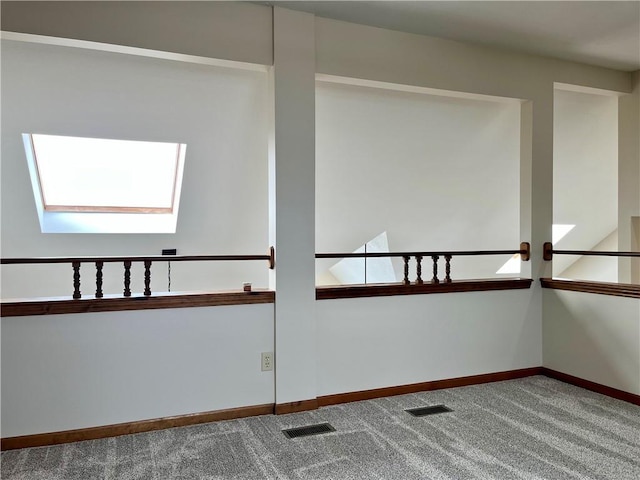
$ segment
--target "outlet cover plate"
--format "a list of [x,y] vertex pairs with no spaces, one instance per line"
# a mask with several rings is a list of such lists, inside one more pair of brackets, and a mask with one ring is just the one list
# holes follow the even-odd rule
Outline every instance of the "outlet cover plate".
[[262,352],[261,357],[261,370],[264,371],[272,371],[273,369],[274,361],[274,357],[273,352]]

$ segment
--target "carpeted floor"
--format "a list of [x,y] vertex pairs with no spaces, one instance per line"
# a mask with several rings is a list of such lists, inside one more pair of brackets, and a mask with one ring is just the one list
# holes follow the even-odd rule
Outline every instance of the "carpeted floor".
[[[1,478],[5,480],[68,480],[279,479],[326,479],[341,480],[396,479],[400,480],[425,479],[589,479],[640,480],[640,407],[605,397],[541,376],[518,380],[399,396],[327,407],[315,411],[279,416],[264,416],[57,446],[2,452]],[[330,422],[337,432],[288,440],[281,429]],[[408,408],[445,403],[453,412],[416,418],[403,411]]]

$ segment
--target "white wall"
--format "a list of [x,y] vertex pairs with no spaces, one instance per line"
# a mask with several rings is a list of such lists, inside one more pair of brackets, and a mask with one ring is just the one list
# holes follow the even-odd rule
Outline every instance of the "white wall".
[[[618,97],[611,95],[605,95],[554,89],[554,106],[553,223],[576,225],[573,229],[554,246],[558,249],[592,250],[618,229]],[[559,255],[553,258],[553,275],[558,276],[580,257]],[[599,279],[603,281],[617,281],[617,260],[612,258],[605,262],[612,275]],[[597,272],[588,273],[590,279],[597,279]],[[617,243],[612,249],[617,251]]]
[[545,367],[635,394],[640,394],[640,303],[638,299],[556,290],[545,289],[543,296],[543,363]]
[[316,17],[317,71],[321,74],[358,78],[399,84],[531,100],[528,110],[531,120],[530,152],[522,152],[526,163],[520,167],[524,173],[520,217],[530,223],[522,227],[522,231],[529,232],[532,249],[531,273],[534,277],[550,275],[550,267],[542,261],[542,244],[550,240],[552,219],[553,141],[553,84],[559,82],[628,93],[631,89],[630,74],[535,56],[499,51],[448,40],[410,34],[326,19]]
[[[316,90],[316,247],[319,252],[352,251],[386,230],[391,251],[501,249],[518,249],[520,241],[519,206],[520,144],[520,103],[462,98],[323,82],[318,82]],[[453,268],[454,278],[491,278],[511,255],[494,257],[455,258]],[[334,261],[318,261],[317,273],[322,274]],[[396,264],[396,274],[402,279],[402,261]]]
[[[618,280],[618,259],[614,257],[596,256],[580,256],[575,262],[571,263],[569,267],[556,276],[561,278],[616,283]],[[593,247],[593,250],[608,251],[616,251],[618,247],[618,229],[609,235],[604,240]],[[554,262],[561,256],[555,255]]]
[[546,90],[553,88],[553,83],[558,82],[624,92],[630,92],[630,78],[628,73],[536,56],[497,50],[456,41],[389,30],[316,17],[317,73],[456,91],[517,98],[543,99]]
[[7,437],[90,427],[246,406],[274,403],[274,372],[261,372],[260,352],[273,351],[274,304],[195,308],[2,318],[2,436]]
[[541,332],[536,318],[538,307],[533,305],[529,290],[479,292],[317,301],[318,396],[371,389],[539,366],[542,360]]
[[[305,39],[298,53],[304,67],[283,69],[281,81],[295,85],[296,89],[282,89],[274,104],[288,110],[285,124],[294,124],[298,116],[304,123],[304,139],[298,142],[291,139],[277,186],[299,202],[276,204],[275,217],[292,215],[287,225],[295,234],[294,219],[303,219],[303,234],[290,243],[289,285],[301,278],[308,278],[303,288],[307,296],[302,303],[290,303],[293,308],[276,311],[276,324],[282,314],[279,335],[290,343],[286,369],[276,361],[278,387],[284,392],[283,401],[306,400],[311,390],[321,394],[378,387],[382,382],[375,380],[382,371],[373,369],[357,372],[351,368],[348,346],[360,346],[363,358],[379,362],[362,338],[377,346],[388,348],[387,339],[369,327],[365,314],[374,319],[379,328],[396,340],[394,351],[407,361],[428,359],[415,348],[415,335],[408,336],[411,331],[396,330],[393,322],[400,314],[403,325],[423,331],[425,327],[405,314],[403,310],[426,316],[421,318],[429,326],[425,305],[444,316],[437,320],[442,341],[437,351],[453,353],[462,340],[470,347],[469,364],[457,364],[458,369],[432,371],[425,376],[409,365],[411,376],[399,372],[399,363],[392,364],[394,369],[384,377],[384,383],[428,380],[439,375],[478,374],[480,370],[517,368],[540,365],[542,322],[542,293],[537,281],[532,289],[515,292],[482,292],[471,294],[447,294],[433,300],[434,295],[385,299],[342,300],[319,302],[318,334],[311,324],[315,309],[307,313],[299,306],[308,305],[309,285],[313,282],[312,251],[314,218],[304,219],[304,212],[314,212],[315,195],[308,189],[316,145],[306,135],[315,115],[313,102],[309,102],[308,64],[314,64],[317,73],[417,86],[524,99],[523,127],[531,136],[522,148],[520,217],[524,223],[521,227],[533,244],[531,270],[533,279],[543,275],[550,269],[541,259],[543,242],[550,240],[552,219],[553,151],[553,83],[560,82],[623,92],[631,92],[631,76],[626,73],[539,57],[503,52],[456,42],[340,22],[299,14],[302,26],[308,30],[313,19],[315,48],[309,48],[312,39],[293,29],[291,16],[282,25],[274,24],[286,48],[286,39]],[[177,2],[154,11],[151,33],[138,24],[145,21],[138,4],[121,2],[109,9],[108,3],[84,2],[77,16],[72,3],[51,2],[45,11],[30,5],[38,13],[29,32],[169,50],[198,55],[217,55],[215,48],[223,50],[222,58],[268,64],[270,60],[250,60],[241,53],[244,49],[226,48],[227,40],[234,46],[254,40],[272,54],[270,35],[237,17],[194,14],[191,2]],[[339,368],[323,350],[328,342],[318,342],[318,355],[313,348],[303,351],[292,343],[302,329],[306,345],[318,339],[336,339],[339,343],[334,349],[346,362],[340,364],[346,372],[332,380],[329,376]],[[199,224],[217,213],[210,201],[188,206],[184,197],[180,207],[191,210],[194,216],[190,225],[198,225],[198,229],[190,230],[189,238],[201,238]],[[5,170],[6,157],[3,150],[3,190],[15,191],[22,178],[27,185],[26,169],[21,173],[19,163],[8,162]],[[206,26],[193,35],[197,43],[210,43],[208,53],[184,48],[192,22],[182,20],[200,16]],[[113,235],[88,245],[79,245],[74,253],[83,253],[95,247],[101,252],[121,240]],[[456,321],[466,322],[481,340],[482,348],[475,349],[465,331],[454,328]],[[228,342],[229,348],[241,350],[252,332],[245,328]],[[8,352],[3,343],[3,380],[5,368],[17,368],[19,352]],[[201,175],[193,185],[193,195],[209,190],[211,175]],[[20,229],[13,242],[30,244],[37,231]],[[36,428],[23,416],[16,419],[15,432],[32,432]],[[110,357],[104,357],[83,374],[92,376],[109,366]],[[171,35],[163,48],[159,43],[166,33],[164,25],[174,25],[182,39]],[[3,28],[8,29],[17,23],[3,2]],[[223,38],[201,42],[202,35],[209,31],[224,32]],[[229,380],[229,386],[237,392],[245,386],[244,376]],[[485,350],[496,346],[494,336],[506,340],[496,356]],[[188,96],[200,100],[193,92],[203,87],[206,81],[189,84]],[[16,199],[22,206],[31,204],[30,192],[24,191]],[[349,329],[349,322],[339,322],[350,314],[363,329]],[[237,242],[238,236],[225,230],[223,225],[215,233]],[[113,16],[108,28],[100,28],[105,10]],[[231,186],[224,200],[225,207],[232,205],[235,192]],[[306,315],[303,327],[293,321],[292,312]],[[66,239],[57,236],[50,254],[55,254]],[[41,431],[63,428],[60,424],[42,423]],[[191,309],[180,312],[180,325],[189,320]],[[294,108],[298,87],[302,88],[304,100]],[[298,185],[295,173],[301,169],[305,174],[305,182]],[[154,248],[180,247],[159,240]],[[58,22],[50,10],[57,8],[65,22]],[[14,227],[2,224],[2,236],[9,235]],[[11,418],[13,413],[3,401],[3,415]],[[140,38],[153,38],[156,43],[140,45]],[[271,17],[271,10],[260,7],[260,16]],[[257,234],[249,237],[262,245],[265,241]],[[10,213],[3,196],[3,218]],[[208,130],[199,130],[198,138],[213,134]],[[227,7],[233,10],[246,7],[235,3]],[[304,262],[296,266],[297,255],[304,256]],[[64,26],[58,33],[52,30],[56,24]],[[42,422],[55,422],[55,418],[41,418]],[[35,320],[46,324],[50,316]],[[92,37],[94,31],[102,32],[100,38]],[[3,121],[7,118],[3,97]],[[143,331],[153,334],[151,324]],[[145,345],[143,351],[158,352]],[[381,314],[368,306],[381,307]],[[88,95],[88,101],[95,101],[96,95]],[[225,162],[230,169],[239,164]],[[141,356],[137,363],[144,363],[146,356]],[[28,11],[21,17],[25,18],[34,13]],[[604,297],[593,296],[598,303]],[[112,314],[116,322],[121,314]],[[148,417],[147,409],[139,415]],[[363,315],[355,311],[362,306]],[[302,374],[307,380],[299,384]],[[107,424],[112,419],[99,419]],[[102,115],[99,124],[108,118]],[[91,405],[76,405],[87,409]],[[297,156],[303,165],[295,162]]]
[[[267,166],[267,71],[240,70],[83,49],[2,40],[2,251],[4,257],[97,255],[157,255],[164,248],[177,248],[179,254],[266,254],[268,249]],[[173,234],[44,234],[40,230],[21,137],[22,132],[187,143],[187,151],[177,231]],[[172,264],[172,291],[240,288],[242,282],[251,281],[256,286],[267,287],[268,271],[266,262],[218,264]],[[70,265],[55,266],[3,267],[2,298],[67,295],[73,291]],[[105,293],[122,292],[122,266],[105,267]],[[152,290],[167,290],[166,265],[159,264],[153,267]],[[91,295],[95,290],[92,264],[83,268],[83,293]],[[134,273],[132,288],[142,291],[142,267],[138,266]],[[145,178],[139,178],[139,188],[145,189]]]
[[27,1],[2,1],[2,30],[92,41],[191,55],[268,65],[272,64],[272,11],[270,7],[244,2],[195,2],[168,1],[154,2],[106,2],[84,1],[73,2]]

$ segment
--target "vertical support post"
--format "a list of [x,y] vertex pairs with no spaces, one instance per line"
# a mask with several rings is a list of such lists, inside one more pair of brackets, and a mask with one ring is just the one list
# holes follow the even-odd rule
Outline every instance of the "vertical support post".
[[364,249],[365,257],[363,258],[364,262],[364,284],[367,284],[367,255],[366,257],[367,251],[367,245],[365,242],[364,247]]
[[[640,193],[640,143],[637,138],[640,130],[640,73],[636,71],[631,78],[632,90],[631,94],[618,96],[618,204],[618,251],[632,251],[640,249]],[[618,283],[640,283],[640,258],[618,257]]]
[[103,261],[95,261],[96,271],[96,287],[95,298],[102,298],[103,296],[102,286],[103,286]]
[[421,263],[423,257],[419,255],[415,256],[416,262],[416,274],[417,272],[416,284],[421,285],[424,283],[422,277],[422,267]]
[[130,285],[131,279],[131,262],[131,260],[124,261],[124,291],[123,293],[125,297],[130,297],[131,295]]
[[144,263],[144,295],[146,296],[150,296],[151,294],[150,284],[151,278],[151,273],[150,268],[151,270],[152,261],[148,260],[145,260]]
[[409,263],[410,257],[408,256],[403,256],[404,264],[404,278],[402,283],[405,285],[409,285],[410,284],[409,275]]
[[73,273],[73,282],[74,290],[72,298],[75,299],[81,299],[80,282],[80,265],[81,265],[79,261],[72,261]]
[[451,270],[450,263],[452,256],[453,255],[446,255],[444,256],[445,260],[445,282],[447,283],[451,283],[452,281],[450,275]]
[[270,104],[272,127],[269,137],[269,190],[270,244],[275,246],[277,253],[277,266],[270,273],[270,288],[277,289],[278,301],[274,308],[275,332],[275,392],[276,414],[281,411],[279,405],[302,402],[314,409],[318,390],[317,359],[315,265],[315,78],[316,71],[315,17],[310,14],[273,6],[273,66],[270,70]]
[[437,284],[441,282],[439,281],[438,276],[438,263],[439,257],[438,255],[434,255],[431,257],[433,261],[433,277],[431,281],[431,283]]

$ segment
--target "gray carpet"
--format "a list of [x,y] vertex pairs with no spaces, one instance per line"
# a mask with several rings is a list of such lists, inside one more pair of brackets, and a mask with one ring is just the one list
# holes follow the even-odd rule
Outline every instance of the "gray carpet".
[[[399,396],[327,407],[315,411],[279,416],[263,416],[57,446],[2,452],[1,478],[7,480],[67,480],[274,479],[400,479],[595,479],[640,480],[640,407],[605,397],[541,376],[518,380]],[[288,440],[281,429],[330,421],[337,432]],[[410,416],[403,409],[445,403],[453,412],[418,418]]]

